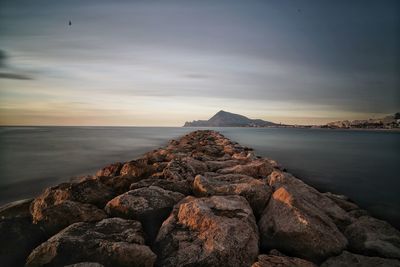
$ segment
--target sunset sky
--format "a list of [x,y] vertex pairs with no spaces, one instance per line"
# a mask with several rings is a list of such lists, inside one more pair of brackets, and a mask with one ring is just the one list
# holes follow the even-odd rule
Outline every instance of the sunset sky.
[[400,1],[277,1],[195,0],[89,1],[39,1],[0,0],[0,125],[94,125],[181,126],[185,121],[208,118],[221,109],[255,118],[285,123],[316,124],[339,119],[355,119],[384,116],[400,110]]

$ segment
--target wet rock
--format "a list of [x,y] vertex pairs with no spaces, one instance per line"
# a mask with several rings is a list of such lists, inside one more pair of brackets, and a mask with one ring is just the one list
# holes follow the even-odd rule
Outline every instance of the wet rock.
[[316,267],[316,265],[311,262],[299,258],[283,256],[271,255],[264,255],[264,254],[258,256],[258,261],[253,264],[252,267],[286,267],[284,266],[291,267]]
[[20,200],[9,203],[4,205],[0,207],[0,219],[4,218],[25,217],[31,218],[30,210],[30,206],[33,200],[34,199],[23,199],[25,200]]
[[123,165],[121,162],[117,162],[109,165],[96,172],[96,176],[98,177],[102,176],[111,177],[117,176],[119,175]]
[[158,252],[158,258],[157,262],[159,266],[250,266],[254,261],[258,254],[258,231],[254,216],[250,207],[246,200],[240,196],[233,195],[231,196],[215,196],[207,198],[201,198],[187,197],[175,206],[173,211],[169,217],[163,224],[157,236],[155,247]]
[[33,219],[33,223],[41,225],[45,229],[47,234],[51,235],[56,233],[67,226],[73,223],[80,222],[92,222],[101,220],[107,217],[104,211],[91,204],[85,204],[78,202],[67,200],[57,204],[39,208],[34,206],[31,210],[32,215]]
[[96,223],[76,223],[71,225],[36,248],[32,252],[29,256],[26,263],[26,267],[47,266],[62,266],[82,262],[88,262],[95,261],[105,266],[153,266],[156,256],[145,243],[140,223],[132,220],[126,220],[119,218],[109,218]]
[[0,266],[23,266],[26,258],[28,256],[32,249],[45,240],[45,232],[37,225],[32,224],[29,217],[11,217],[0,219]]
[[390,258],[396,258],[400,259],[400,232],[388,223],[369,216],[362,216],[359,218],[346,228],[345,235],[349,241],[349,250],[358,253],[370,256],[376,256]]
[[207,177],[200,175],[196,175],[193,185],[193,190],[195,195],[200,196],[225,195],[240,195],[245,197],[250,204],[254,212],[257,216],[260,215],[269,199],[271,195],[271,190],[265,180],[259,180],[249,176],[240,174],[228,174],[211,177]]
[[288,188],[282,186],[274,192],[267,205],[258,224],[260,229],[262,246],[267,249],[276,248],[288,255],[292,255],[318,263],[330,256],[340,253],[347,246],[347,240],[328,216],[320,209],[316,203],[307,201],[301,193],[290,187]]
[[370,257],[351,253],[347,251],[343,251],[340,255],[330,258],[321,265],[321,267],[350,267],[348,266],[357,267],[400,267],[400,261],[392,259],[388,259],[376,257]]
[[217,172],[223,174],[228,174],[233,173],[238,174],[242,174],[254,177],[255,178],[265,178],[270,174],[272,173],[273,169],[272,165],[269,164],[268,161],[262,160],[255,160],[246,164],[233,166],[234,167],[230,167],[218,170]]
[[284,186],[286,188],[293,194],[295,195],[298,203],[304,206],[308,205],[312,205],[315,210],[319,210],[320,212],[325,214],[330,217],[337,226],[341,229],[343,229],[352,222],[351,217],[340,207],[333,201],[329,198],[325,196],[314,188],[306,184],[299,179],[286,172],[275,170],[268,178],[269,185],[271,186],[274,191]]
[[142,224],[150,240],[150,241],[154,240],[159,229],[162,223],[168,216],[174,205],[185,196],[183,194],[166,190],[156,186],[151,186],[147,188],[141,188],[129,191],[116,197],[110,201],[108,203],[105,208],[106,212],[110,215],[120,217],[139,220]]
[[130,189],[131,190],[137,189],[140,188],[152,186],[156,186],[164,189],[169,191],[178,192],[185,195],[188,195],[192,193],[192,185],[186,181],[179,181],[160,179],[153,179],[149,178],[151,179],[145,179],[135,183],[131,184]]

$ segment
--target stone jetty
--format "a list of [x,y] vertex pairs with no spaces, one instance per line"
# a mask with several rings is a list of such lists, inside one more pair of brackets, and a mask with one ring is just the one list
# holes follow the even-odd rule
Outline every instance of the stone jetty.
[[147,153],[135,160],[110,164],[91,175],[75,178],[69,182],[47,188],[35,198],[11,203],[0,208],[0,266],[44,266],[109,267],[136,266],[250,266],[255,267],[278,266],[400,266],[400,232],[385,221],[374,218],[346,197],[328,192],[322,193],[287,172],[274,160],[257,156],[252,149],[231,141],[216,131],[203,130],[190,133],[177,140],[170,141],[167,146]]

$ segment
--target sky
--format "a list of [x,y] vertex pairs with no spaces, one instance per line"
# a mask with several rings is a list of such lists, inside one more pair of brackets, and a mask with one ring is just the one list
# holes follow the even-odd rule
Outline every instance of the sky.
[[221,109],[253,118],[292,124],[319,124],[341,119],[377,118],[400,111],[400,1],[343,1],[311,0],[307,1],[229,0],[164,0],[108,1],[0,0],[0,125],[86,125],[181,126],[186,121],[208,118]]

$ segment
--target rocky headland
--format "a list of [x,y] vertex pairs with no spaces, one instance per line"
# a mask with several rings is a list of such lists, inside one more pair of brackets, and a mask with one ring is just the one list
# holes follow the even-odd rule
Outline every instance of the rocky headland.
[[102,168],[94,175],[75,178],[70,182],[47,188],[37,198],[11,203],[0,208],[0,266],[74,266],[78,267],[123,266],[250,266],[254,267],[283,266],[400,266],[400,232],[388,223],[372,217],[345,196],[320,192],[289,173],[273,160],[256,156],[251,148],[241,146],[215,131],[204,130],[190,133],[177,140],[171,140],[167,146],[147,153],[138,159],[122,163],[118,162]]

